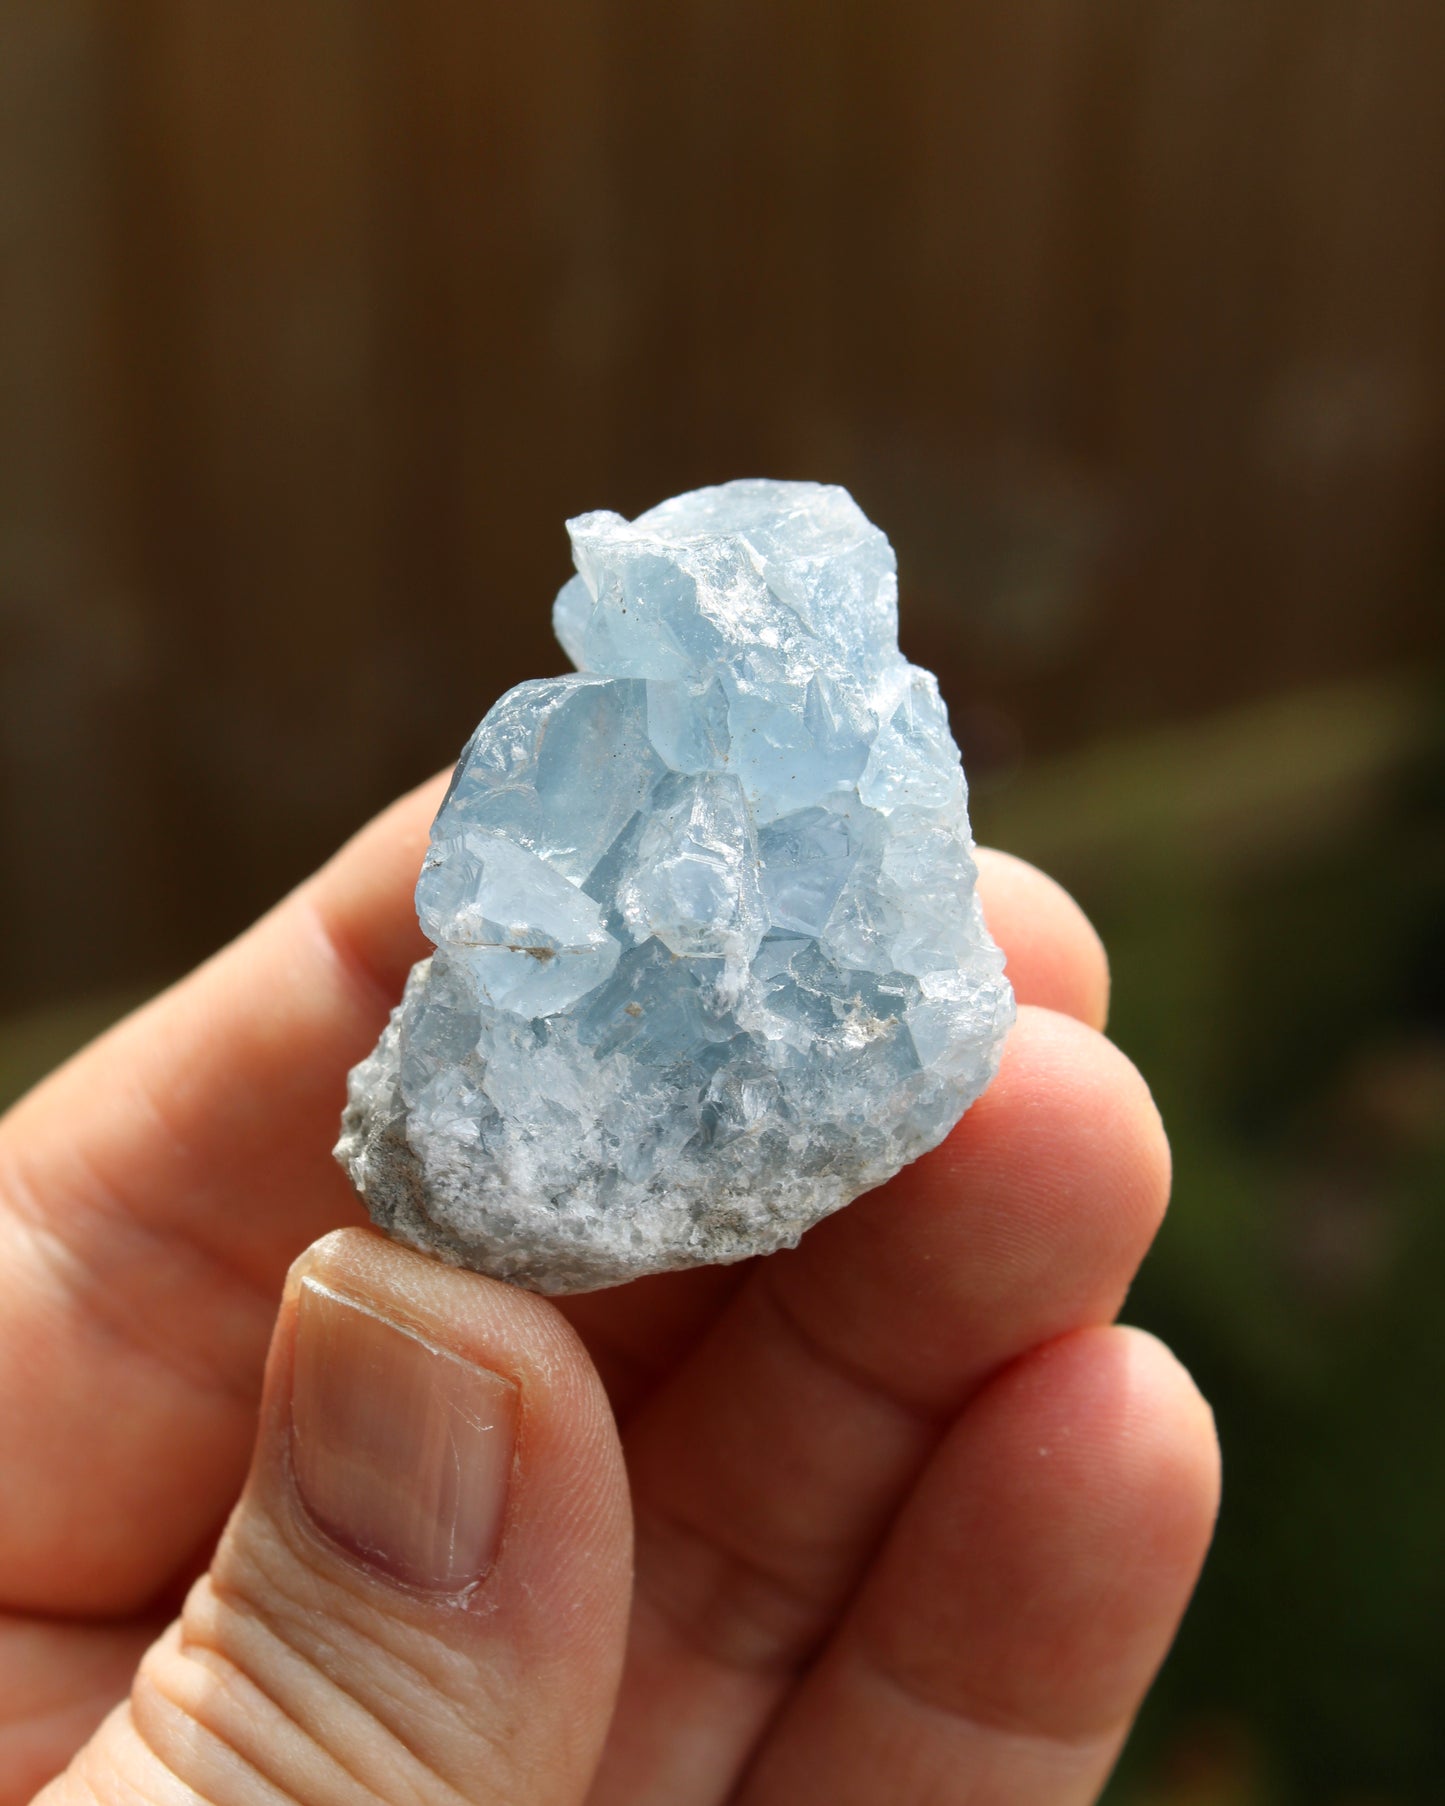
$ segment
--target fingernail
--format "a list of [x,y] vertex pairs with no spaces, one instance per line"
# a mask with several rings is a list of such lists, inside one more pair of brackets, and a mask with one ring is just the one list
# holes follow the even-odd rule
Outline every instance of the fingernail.
[[485,1575],[494,1562],[500,1538],[516,1436],[517,1390],[512,1382],[435,1344],[309,1278],[299,1288],[292,1393],[291,1448],[295,1483],[310,1517],[330,1538],[367,1564],[408,1585],[439,1593],[463,1593]]

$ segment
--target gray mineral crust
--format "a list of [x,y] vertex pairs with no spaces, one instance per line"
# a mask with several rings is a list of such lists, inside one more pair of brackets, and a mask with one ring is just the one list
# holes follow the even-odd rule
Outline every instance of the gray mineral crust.
[[654,1272],[772,1252],[938,1143],[993,1077],[1014,998],[977,903],[964,777],[935,679],[899,654],[894,552],[841,487],[747,479],[673,498],[632,521],[597,511],[569,522],[577,573],[556,597],[554,628],[577,672],[521,684],[494,705],[465,748],[434,824],[415,899],[435,955],[417,964],[376,1050],[352,1072],[338,1155],[378,1224],[417,1248],[547,1293],[583,1291]]

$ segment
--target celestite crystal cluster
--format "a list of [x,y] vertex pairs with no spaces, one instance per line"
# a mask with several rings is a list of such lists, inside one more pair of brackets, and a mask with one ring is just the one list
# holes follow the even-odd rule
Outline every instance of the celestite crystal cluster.
[[420,921],[437,952],[417,965],[376,1051],[354,1070],[338,1153],[377,1220],[399,1237],[447,1258],[549,1293],[585,1290],[651,1272],[772,1251],[940,1141],[994,1074],[1014,1000],[976,901],[964,778],[934,678],[899,654],[894,553],[842,488],[750,479],[673,498],[633,521],[596,511],[568,523],[578,573],[557,596],[554,625],[577,673],[522,684],[498,701],[467,744],[436,822],[416,893]]

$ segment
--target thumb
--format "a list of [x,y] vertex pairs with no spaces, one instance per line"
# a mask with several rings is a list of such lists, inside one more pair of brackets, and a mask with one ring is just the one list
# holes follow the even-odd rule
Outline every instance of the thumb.
[[630,1579],[630,1528],[622,1463],[611,1415],[588,1359],[558,1313],[541,1299],[434,1262],[359,1229],[326,1236],[292,1268],[270,1353],[257,1449],[245,1491],[206,1574],[191,1591],[181,1616],[144,1658],[132,1692],[36,1806],[200,1806],[390,1806],[469,1802],[572,1806],[583,1800],[609,1721],[625,1637]]

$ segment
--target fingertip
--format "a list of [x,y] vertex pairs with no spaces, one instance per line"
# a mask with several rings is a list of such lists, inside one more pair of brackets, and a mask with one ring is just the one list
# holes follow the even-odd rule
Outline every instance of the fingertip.
[[1076,1216],[1110,1246],[1125,1275],[1131,1275],[1156,1235],[1167,1208],[1172,1179],[1172,1159],[1166,1130],[1147,1082],[1128,1056],[1099,1032],[1066,1013],[1024,1003],[1009,1039],[994,1084],[964,1117],[940,1151],[945,1164],[961,1157],[972,1169],[981,1163],[1002,1186],[1011,1176],[1026,1175],[1030,1196],[1020,1202],[1048,1209],[1056,1231],[1069,1231]]
[[1002,1721],[1071,1743],[1121,1734],[1163,1657],[1189,1599],[1209,1544],[1218,1496],[1218,1458],[1212,1418],[1190,1376],[1165,1346],[1144,1332],[1112,1326],[1076,1330],[1032,1350],[996,1375],[958,1418],[925,1474],[864,1601],[864,1623],[880,1665],[912,1680],[918,1693],[974,1715],[980,1700]]
[[409,1247],[369,1225],[334,1229],[313,1242],[292,1265],[287,1280],[287,1295],[291,1298],[306,1279],[328,1286],[442,1343],[458,1354],[513,1374],[530,1402],[561,1401],[572,1414],[586,1406],[586,1415],[607,1414],[605,1395],[580,1338],[552,1301],[490,1276],[451,1265]]
[[486,1277],[451,1269],[363,1229],[324,1235],[293,1266],[275,1339],[252,1474],[206,1574],[190,1589],[180,1620],[143,1659],[128,1706],[105,1723],[71,1770],[79,1798],[235,1797],[257,1785],[269,1800],[350,1794],[359,1774],[376,1801],[466,1796],[480,1773],[499,1798],[581,1798],[609,1724],[626,1636],[631,1540],[620,1454],[589,1366],[571,1333],[547,1303]]
[[1104,1332],[1122,1349],[1126,1366],[1124,1432],[1152,1444],[1155,1496],[1170,1506],[1178,1533],[1178,1549],[1186,1565],[1195,1571],[1203,1560],[1218,1513],[1222,1482],[1222,1457],[1214,1410],[1179,1357],[1153,1333],[1135,1326],[1117,1325]]
[[433,774],[395,799],[353,833],[328,863],[333,864],[347,858],[354,849],[378,845],[384,848],[395,848],[398,842],[417,843],[424,849],[430,826],[453,775],[450,767]]
[[990,931],[1007,956],[1006,972],[1021,1003],[1037,1004],[1066,1014],[1100,1031],[1107,1022],[1110,991],[1109,961],[1103,943],[1082,908],[1060,884],[1027,861],[998,849],[976,848],[979,894]]
[[981,1402],[980,1426],[992,1419],[1020,1481],[1016,1501],[1042,1488],[1044,1517],[1068,1527],[1080,1560],[1100,1571],[1126,1560],[1131,1573],[1129,1609],[1165,1616],[1172,1600],[1181,1611],[1207,1552],[1218,1510],[1221,1464],[1214,1414],[1184,1364],[1152,1333],[1132,1326],[1110,1325],[1077,1330],[1033,1351],[1001,1376]]
[[[578,1335],[550,1300],[486,1275],[454,1267],[400,1244],[371,1226],[335,1230],[315,1241],[293,1264],[288,1277],[284,1318],[294,1322],[303,1289],[318,1287],[425,1342],[499,1377],[517,1389],[519,1485],[526,1493],[540,1480],[549,1495],[585,1500],[596,1520],[597,1548],[611,1550],[624,1565],[631,1542],[625,1474],[616,1425],[603,1385]],[[272,1358],[273,1409],[284,1418],[295,1332],[278,1334]],[[549,1513],[541,1512],[516,1532],[524,1544],[537,1528],[545,1545]],[[537,1560],[547,1566],[544,1546]]]
[[292,1297],[306,1277],[324,1277],[334,1264],[343,1268],[356,1238],[366,1238],[372,1233],[362,1226],[348,1226],[334,1229],[314,1240],[297,1255],[288,1268],[284,1288],[285,1297]]
[[417,922],[411,899],[427,846],[431,823],[444,793],[450,774],[440,772],[401,797],[358,830],[281,908],[285,912],[299,900],[312,909],[326,940],[369,1003],[374,993],[387,1008],[398,997],[412,964],[431,950]]

